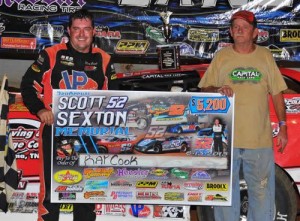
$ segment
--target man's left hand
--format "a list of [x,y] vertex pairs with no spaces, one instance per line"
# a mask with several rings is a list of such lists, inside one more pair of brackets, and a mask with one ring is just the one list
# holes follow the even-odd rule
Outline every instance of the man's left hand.
[[283,153],[284,150],[287,144],[288,140],[287,133],[287,128],[285,124],[284,126],[280,127],[280,128],[277,138],[277,147],[279,147],[278,152]]

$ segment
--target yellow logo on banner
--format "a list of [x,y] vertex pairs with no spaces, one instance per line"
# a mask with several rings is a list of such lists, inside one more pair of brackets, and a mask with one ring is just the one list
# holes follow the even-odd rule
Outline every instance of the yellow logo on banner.
[[300,42],[300,29],[281,29],[280,32],[280,42]]
[[54,174],[54,178],[55,182],[68,185],[79,183],[82,179],[82,174],[77,171],[73,170],[62,170],[60,171],[59,171]]
[[138,188],[156,188],[157,184],[158,186],[158,181],[137,181],[136,186]]
[[228,191],[228,184],[222,183],[224,184],[220,183],[207,183],[206,186],[206,190],[209,191]]

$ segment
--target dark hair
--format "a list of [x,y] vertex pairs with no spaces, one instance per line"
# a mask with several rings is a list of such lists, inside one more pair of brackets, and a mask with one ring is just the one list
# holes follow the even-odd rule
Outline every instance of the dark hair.
[[90,19],[92,24],[92,27],[94,27],[94,18],[93,14],[86,9],[81,9],[77,11],[70,15],[69,20],[68,26],[71,27],[74,20],[77,19]]

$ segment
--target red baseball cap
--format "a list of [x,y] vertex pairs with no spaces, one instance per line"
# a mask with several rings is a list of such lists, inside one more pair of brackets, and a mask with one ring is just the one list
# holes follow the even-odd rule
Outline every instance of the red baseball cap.
[[238,19],[242,19],[253,25],[255,28],[257,25],[257,21],[254,14],[252,12],[244,10],[240,10],[242,11],[239,11],[233,14],[230,20],[230,24],[231,22],[232,24],[233,20]]

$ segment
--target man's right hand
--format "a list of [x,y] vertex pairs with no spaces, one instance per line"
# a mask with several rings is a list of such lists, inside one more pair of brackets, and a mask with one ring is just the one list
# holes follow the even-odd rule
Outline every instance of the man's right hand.
[[45,124],[50,126],[51,125],[54,123],[54,118],[53,114],[51,110],[43,109],[41,109],[41,110],[37,112],[37,115],[42,123],[46,123]]
[[233,91],[231,87],[227,85],[223,85],[223,86],[217,89],[217,92],[222,94],[223,95],[230,97],[232,97],[234,93],[233,92]]
[[232,97],[234,93],[232,88],[231,87],[227,85],[223,85],[222,87],[217,87],[213,86],[203,87],[201,89],[202,92],[206,92],[221,93],[223,95],[230,97]]

